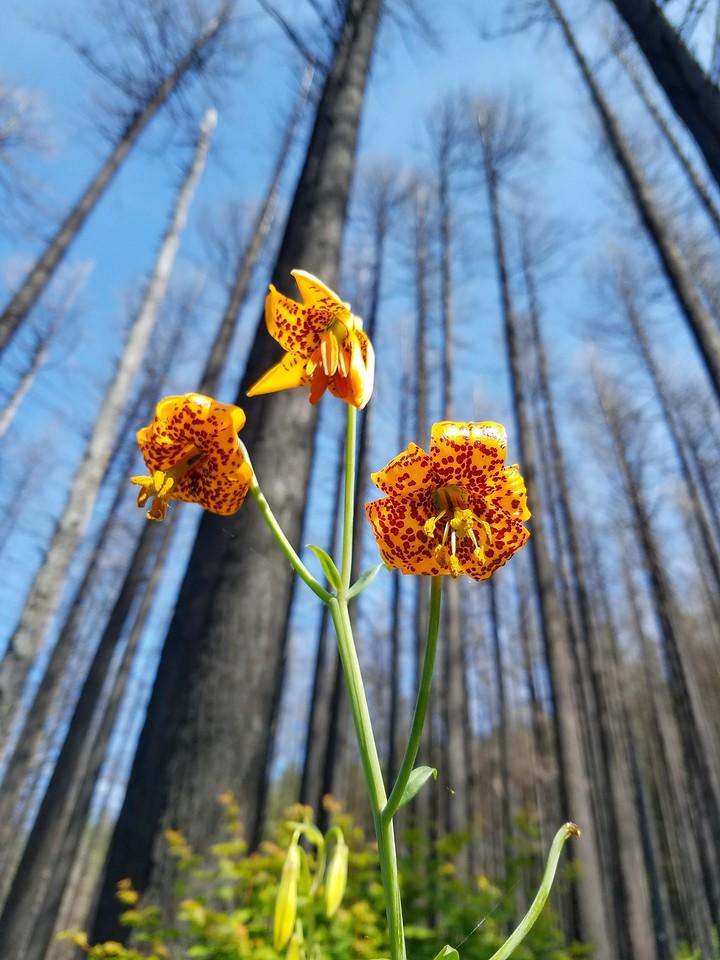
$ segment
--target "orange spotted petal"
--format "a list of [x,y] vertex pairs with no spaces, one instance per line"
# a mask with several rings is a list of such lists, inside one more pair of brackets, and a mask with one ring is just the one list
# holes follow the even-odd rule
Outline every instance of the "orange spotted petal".
[[265,303],[265,318],[268,331],[286,351],[298,353],[307,359],[319,345],[321,334],[336,320],[347,321],[350,316],[349,306],[341,301],[337,295],[314,276],[301,270],[294,270],[292,274],[304,299],[302,304],[282,294],[271,283]]
[[485,547],[485,557],[482,561],[466,546],[460,555],[460,562],[464,573],[476,580],[487,580],[498,569],[506,564],[512,555],[527,543],[530,532],[526,527],[513,523],[512,534],[498,535],[497,531],[493,530],[493,543]]
[[224,515],[234,513],[242,503],[247,493],[252,475],[237,434],[245,422],[244,412],[238,407],[224,404],[200,394],[189,394],[182,396],[165,398],[157,404],[155,419],[138,433],[138,445],[151,475],[148,479],[133,478],[133,482],[141,484],[140,498],[146,500],[154,494],[155,500],[151,509],[151,519],[162,519],[168,498],[197,502],[210,511]]
[[431,435],[431,455],[433,467],[440,484],[460,484],[471,488],[475,485],[484,488],[493,483],[504,470],[507,440],[504,425],[490,421],[480,422],[461,422],[444,421],[433,424]]
[[[188,502],[196,502],[206,509],[220,515],[231,515],[241,507],[248,492],[252,476],[252,470],[240,452],[231,456],[232,469],[216,470],[211,466],[188,473],[172,490],[172,498]],[[212,454],[208,459],[211,465],[213,461]]]
[[496,484],[495,490],[491,493],[489,499],[510,515],[522,521],[530,519],[531,513],[527,505],[527,496],[524,479],[519,471],[519,466],[515,464],[505,469],[501,477]]
[[339,319],[345,321],[350,317],[350,306],[346,303],[330,288],[314,275],[302,269],[293,269],[291,273],[299,289],[305,306],[309,307],[321,304],[328,312],[332,320]]
[[212,398],[199,394],[191,393],[186,395],[166,397],[157,404],[155,418],[148,426],[138,431],[137,440],[141,452],[150,471],[166,470],[184,459],[195,449],[203,449],[208,442],[212,444],[219,433],[229,431],[235,435],[237,431],[236,423],[244,424],[245,416],[241,408],[220,403]]
[[329,380],[328,387],[333,395],[345,402],[363,410],[371,397],[374,384],[374,352],[370,340],[361,329],[353,329],[349,333],[339,353],[343,360],[336,372]]
[[437,575],[441,572],[430,550],[427,536],[423,529],[424,522],[431,516],[433,507],[429,491],[420,490],[403,497],[390,496],[365,504],[365,510],[374,532],[383,560],[390,566],[401,569],[402,573]]
[[288,353],[275,365],[260,378],[247,392],[247,396],[256,396],[307,385],[311,381],[306,371],[307,361],[298,354]]
[[359,409],[363,409],[367,404],[372,396],[374,385],[375,359],[374,349],[368,335],[361,329],[355,329],[351,335],[351,352],[349,376],[351,384],[353,403]]
[[435,486],[431,475],[432,463],[430,456],[414,443],[410,443],[406,450],[400,453],[381,470],[372,474],[371,479],[382,492],[392,495],[404,496],[416,490],[429,490]]
[[512,518],[508,518],[503,524],[491,523],[492,535],[492,542],[484,547],[484,557],[481,561],[470,547],[469,541],[464,540],[458,552],[463,572],[475,580],[484,580],[489,578],[493,573],[507,562],[527,541],[531,532],[517,520]]

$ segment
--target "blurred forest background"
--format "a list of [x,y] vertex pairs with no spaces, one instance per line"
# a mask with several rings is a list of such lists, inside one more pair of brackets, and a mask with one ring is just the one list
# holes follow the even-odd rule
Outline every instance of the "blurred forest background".
[[[434,419],[496,419],[508,424],[511,462],[521,462],[533,514],[530,545],[490,582],[448,584],[432,719],[421,755],[440,775],[413,803],[403,845],[416,856],[407,884],[419,881],[427,926],[441,923],[432,864],[448,860],[469,890],[489,876],[518,912],[531,896],[549,840],[565,818],[584,828],[554,899],[564,941],[583,943],[600,960],[717,955],[720,924],[720,417],[720,67],[719,0],[531,0],[434,4],[418,0],[78,0],[62,5],[5,1],[0,76],[0,506],[0,956],[5,960],[62,960],[75,952],[54,933],[72,925],[120,940],[114,889],[125,876],[154,903],[170,904],[174,883],[162,831],[177,828],[200,851],[219,838],[224,814],[217,795],[234,790],[248,844],[255,848],[287,805],[301,799],[326,820],[328,793],[366,825],[367,810],[333,637],[314,597],[301,594],[251,503],[230,519],[176,503],[164,524],[147,524],[126,478],[141,471],[134,436],[162,395],[198,390],[244,406],[249,420],[243,434],[264,491],[293,543],[334,545],[343,410],[330,399],[311,409],[305,390],[245,401],[244,390],[280,353],[261,322],[268,281],[293,296],[293,267],[317,273],[362,315],[377,352],[377,387],[361,426],[360,497],[372,497],[369,475],[412,440],[424,446]],[[384,764],[393,771],[414,695],[424,611],[423,584],[385,571],[355,607],[360,650]],[[361,527],[354,571],[376,562],[376,545]]]

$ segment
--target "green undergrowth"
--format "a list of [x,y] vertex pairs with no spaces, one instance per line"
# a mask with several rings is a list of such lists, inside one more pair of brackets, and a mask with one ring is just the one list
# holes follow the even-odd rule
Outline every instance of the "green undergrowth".
[[[312,810],[295,804],[272,838],[250,853],[243,838],[238,808],[231,794],[220,796],[226,813],[223,835],[204,855],[191,849],[182,834],[170,830],[165,837],[176,868],[177,909],[171,918],[163,917],[158,907],[141,899],[128,880],[117,887],[123,927],[127,927],[129,947],[114,941],[92,945],[81,931],[66,931],[60,936],[78,947],[93,960],[111,957],[126,960],[156,960],[190,958],[205,960],[278,960],[279,956],[294,960],[375,960],[387,956],[383,899],[376,846],[350,816],[332,805],[331,824],[339,826],[350,849],[347,886],[343,900],[331,919],[326,918],[322,886],[310,889],[317,869],[316,852],[310,845],[304,850],[296,908],[301,932],[280,954],[273,947],[273,919],[281,870],[294,829],[291,822],[312,822]],[[411,960],[433,960],[444,943],[458,947],[462,960],[487,960],[501,944],[524,908],[522,889],[535,881],[539,850],[530,831],[512,853],[505,891],[478,868],[469,880],[462,879],[467,851],[466,838],[460,835],[446,836],[436,842],[428,842],[419,831],[407,830],[404,835],[401,875],[408,953]],[[568,960],[590,953],[577,945],[568,946],[555,911],[548,905],[529,936],[513,955],[519,960]]]

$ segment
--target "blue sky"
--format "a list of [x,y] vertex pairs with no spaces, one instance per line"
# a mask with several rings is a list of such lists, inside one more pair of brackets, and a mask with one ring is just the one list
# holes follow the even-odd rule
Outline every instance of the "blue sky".
[[[437,50],[388,22],[382,30],[363,118],[359,170],[372,159],[389,158],[405,171],[427,168],[427,123],[440,96],[460,90],[512,94],[533,106],[546,131],[543,149],[519,203],[531,202],[562,218],[568,228],[553,282],[544,295],[552,362],[561,396],[574,402],[585,387],[580,357],[587,323],[602,314],[590,274],[611,239],[635,238],[638,230],[618,200],[617,179],[598,148],[599,137],[573,64],[554,29],[490,42],[480,39],[480,20],[492,27],[495,3],[455,2],[429,7],[442,46]],[[168,122],[161,116],[135,151],[70,251],[67,271],[87,270],[89,278],[79,297],[76,318],[59,334],[51,359],[24,404],[0,451],[0,509],[17,511],[17,523],[2,550],[4,573],[0,587],[0,646],[7,640],[69,483],[100,396],[122,344],[122,331],[165,224],[187,150],[166,149]],[[277,133],[292,102],[300,71],[298,59],[277,27],[249,2],[243,12],[248,54],[218,105],[219,122],[207,168],[196,197],[175,273],[176,284],[198,275],[206,261],[205,224],[221,217],[223,205],[239,199],[250,202],[262,195]],[[31,167],[58,212],[65,210],[81,190],[108,148],[94,133],[88,104],[101,88],[56,36],[36,26],[53,18],[57,5],[36,0],[6,0],[0,47],[1,78],[36,92],[45,115],[50,152]],[[507,420],[508,406],[495,283],[481,189],[475,185],[457,217],[456,281],[458,417]],[[412,324],[412,301],[401,235],[390,242],[378,356],[377,421],[397,405],[397,343]],[[166,386],[166,393],[193,389],[200,365],[198,353],[217,319],[223,293],[212,275],[197,311],[187,350]],[[0,236],[0,294],[36,253],[39,245],[18,234]],[[670,303],[662,303],[656,311],[679,369],[698,372],[697,362]],[[303,601],[294,622],[292,675],[305,677],[312,652],[312,605]],[[225,399],[231,399],[263,294],[265,264],[233,352]],[[571,3],[583,40],[593,53],[600,48],[604,15],[590,16],[587,3]],[[147,634],[147,652],[157,648],[181,563],[170,576]],[[398,450],[395,427],[373,434],[373,465],[380,466]],[[5,395],[12,389],[24,358],[19,341],[0,380]],[[636,135],[638,110],[624,87],[617,87],[624,117]],[[310,523],[309,538],[326,543],[325,518],[320,515]],[[67,22],[89,9],[83,0],[63,4]],[[188,543],[198,511],[188,507],[180,536]],[[366,607],[370,621],[388,596],[382,587]],[[320,461],[319,483],[329,483],[322,470],[330,457],[328,439]],[[348,248],[357,251],[362,237],[351,223]],[[284,192],[291,188],[301,150],[298,145]],[[311,38],[309,13],[296,21]],[[141,522],[131,506],[128,494],[129,522]],[[603,77],[616,83],[612,69],[604,68]],[[344,275],[354,272],[349,256]]]

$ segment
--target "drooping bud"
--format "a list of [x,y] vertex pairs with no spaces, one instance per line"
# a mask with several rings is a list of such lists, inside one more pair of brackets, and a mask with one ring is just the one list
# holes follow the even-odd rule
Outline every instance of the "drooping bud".
[[293,842],[289,848],[283,865],[274,916],[273,929],[273,943],[276,951],[282,950],[288,942],[294,931],[297,911],[297,890],[301,864],[300,859],[300,853],[297,843]]
[[326,917],[330,918],[335,914],[341,903],[345,892],[347,881],[349,850],[342,836],[339,836],[333,850],[327,870],[325,889],[325,909]]

